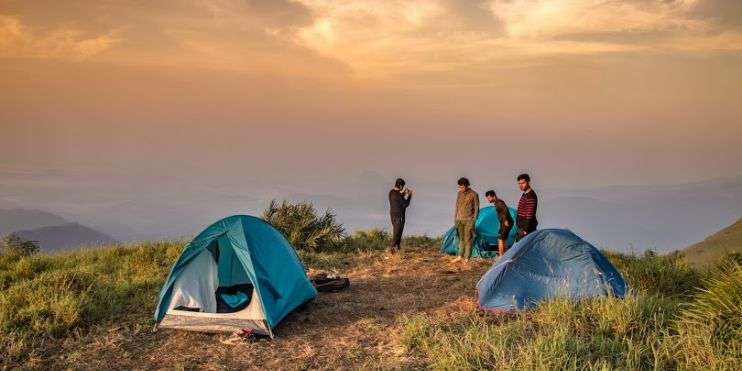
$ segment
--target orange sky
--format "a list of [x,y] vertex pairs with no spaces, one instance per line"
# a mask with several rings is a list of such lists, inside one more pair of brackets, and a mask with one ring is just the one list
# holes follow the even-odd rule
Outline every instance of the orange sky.
[[558,185],[641,183],[687,181],[740,173],[742,118],[742,2],[727,0],[660,0],[328,1],[322,0],[34,1],[0,0],[0,165],[5,168],[122,169],[140,178],[164,173],[183,178],[195,170],[220,175],[238,166],[257,174],[287,179],[304,174],[336,174],[340,171],[373,170],[388,174],[418,173],[427,178],[502,171],[504,178],[527,169]]

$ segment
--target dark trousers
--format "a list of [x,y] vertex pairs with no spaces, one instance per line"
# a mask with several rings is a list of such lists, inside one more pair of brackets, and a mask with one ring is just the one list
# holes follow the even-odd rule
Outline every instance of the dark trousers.
[[405,222],[405,216],[396,216],[392,215],[391,220],[393,229],[392,238],[392,242],[391,246],[394,248],[400,248],[401,241]]
[[518,227],[516,235],[516,242],[520,240],[528,234],[529,234],[537,229],[537,222],[531,222],[526,228],[522,228]]

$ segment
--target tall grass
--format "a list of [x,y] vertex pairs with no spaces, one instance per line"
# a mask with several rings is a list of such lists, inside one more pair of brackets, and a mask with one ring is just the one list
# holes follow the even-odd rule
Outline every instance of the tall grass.
[[674,337],[674,354],[692,368],[708,368],[716,369],[731,368],[735,364],[737,370],[742,369],[742,265],[736,261],[729,261],[714,269],[693,301],[683,305],[683,311],[676,324],[677,333]]
[[41,255],[26,257],[7,255],[0,256],[0,344],[0,358],[10,361],[17,360],[31,352],[40,349],[40,345],[51,339],[62,338],[74,332],[84,331],[93,326],[133,320],[149,322],[157,293],[170,267],[182,249],[183,243],[175,242],[152,242],[129,247],[117,246],[56,255]]
[[[709,272],[694,271],[675,256],[607,254],[633,288],[625,299],[604,298],[579,301],[555,300],[542,303],[533,310],[509,316],[493,316],[470,312],[434,317],[419,314],[401,319],[402,342],[407,353],[429,367],[440,369],[669,369],[742,369],[742,270],[739,263],[732,260]],[[17,365],[35,354],[42,354],[60,341],[119,324],[153,325],[151,316],[160,287],[170,267],[182,249],[183,242],[154,242],[128,246],[113,246],[64,254],[23,257],[16,255],[0,256],[0,367]],[[309,268],[339,269],[381,258],[379,251],[387,247],[389,236],[385,231],[361,231],[344,238],[341,248],[325,252],[299,251],[300,257]],[[440,241],[427,237],[407,237],[402,246],[424,246],[436,249]]]
[[[467,313],[452,319],[440,320],[420,315],[403,319],[402,342],[409,352],[426,360],[432,369],[510,369],[515,370],[548,369],[638,370],[651,369],[742,369],[742,269],[738,263],[730,262],[728,267],[714,271],[704,278],[700,273],[690,270],[674,256],[657,256],[650,254],[640,257],[611,254],[611,258],[631,284],[638,289],[624,299],[608,298],[585,299],[577,302],[559,299],[541,303],[533,310],[506,316],[496,316]],[[701,288],[689,289],[696,282]]]
[[560,299],[543,303],[532,311],[507,317],[494,318],[476,314],[467,314],[450,321],[433,321],[423,316],[415,316],[406,320],[403,335],[403,344],[412,352],[422,353],[430,362],[430,366],[437,369],[512,369],[523,370],[546,369],[650,369],[658,365],[667,365],[662,348],[662,339],[667,335],[669,326],[677,310],[677,304],[670,299],[653,296],[637,296],[631,295],[624,299],[608,298],[576,302]]

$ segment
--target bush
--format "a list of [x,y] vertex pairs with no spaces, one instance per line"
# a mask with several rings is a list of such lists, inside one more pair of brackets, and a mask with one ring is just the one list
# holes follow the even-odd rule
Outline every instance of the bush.
[[0,253],[4,255],[19,256],[29,256],[39,251],[39,246],[37,241],[30,241],[24,240],[19,236],[15,234],[9,234],[0,241]]
[[322,216],[318,216],[314,207],[311,203],[304,202],[292,204],[284,200],[280,205],[273,199],[263,214],[263,218],[284,234],[287,239],[297,250],[318,251],[337,248],[341,243],[344,236],[344,227],[336,221],[335,216],[329,209]]
[[391,237],[389,233],[380,229],[371,229],[369,230],[358,230],[343,239],[342,248],[347,251],[370,251],[387,249],[391,243]]

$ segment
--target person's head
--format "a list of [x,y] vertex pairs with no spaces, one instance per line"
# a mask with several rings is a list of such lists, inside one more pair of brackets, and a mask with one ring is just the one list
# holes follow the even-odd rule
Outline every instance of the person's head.
[[470,186],[470,183],[468,179],[464,177],[460,177],[457,182],[458,188],[459,191],[463,191],[467,190]]
[[517,178],[518,185],[521,191],[525,192],[529,190],[530,188],[530,179],[531,181],[529,174],[523,173],[525,174],[520,174]]
[[488,190],[485,194],[485,196],[486,200],[490,203],[494,203],[497,199],[497,198],[496,194],[494,190]]
[[394,188],[402,190],[401,189],[405,187],[406,182],[401,178],[397,178],[395,182]]

